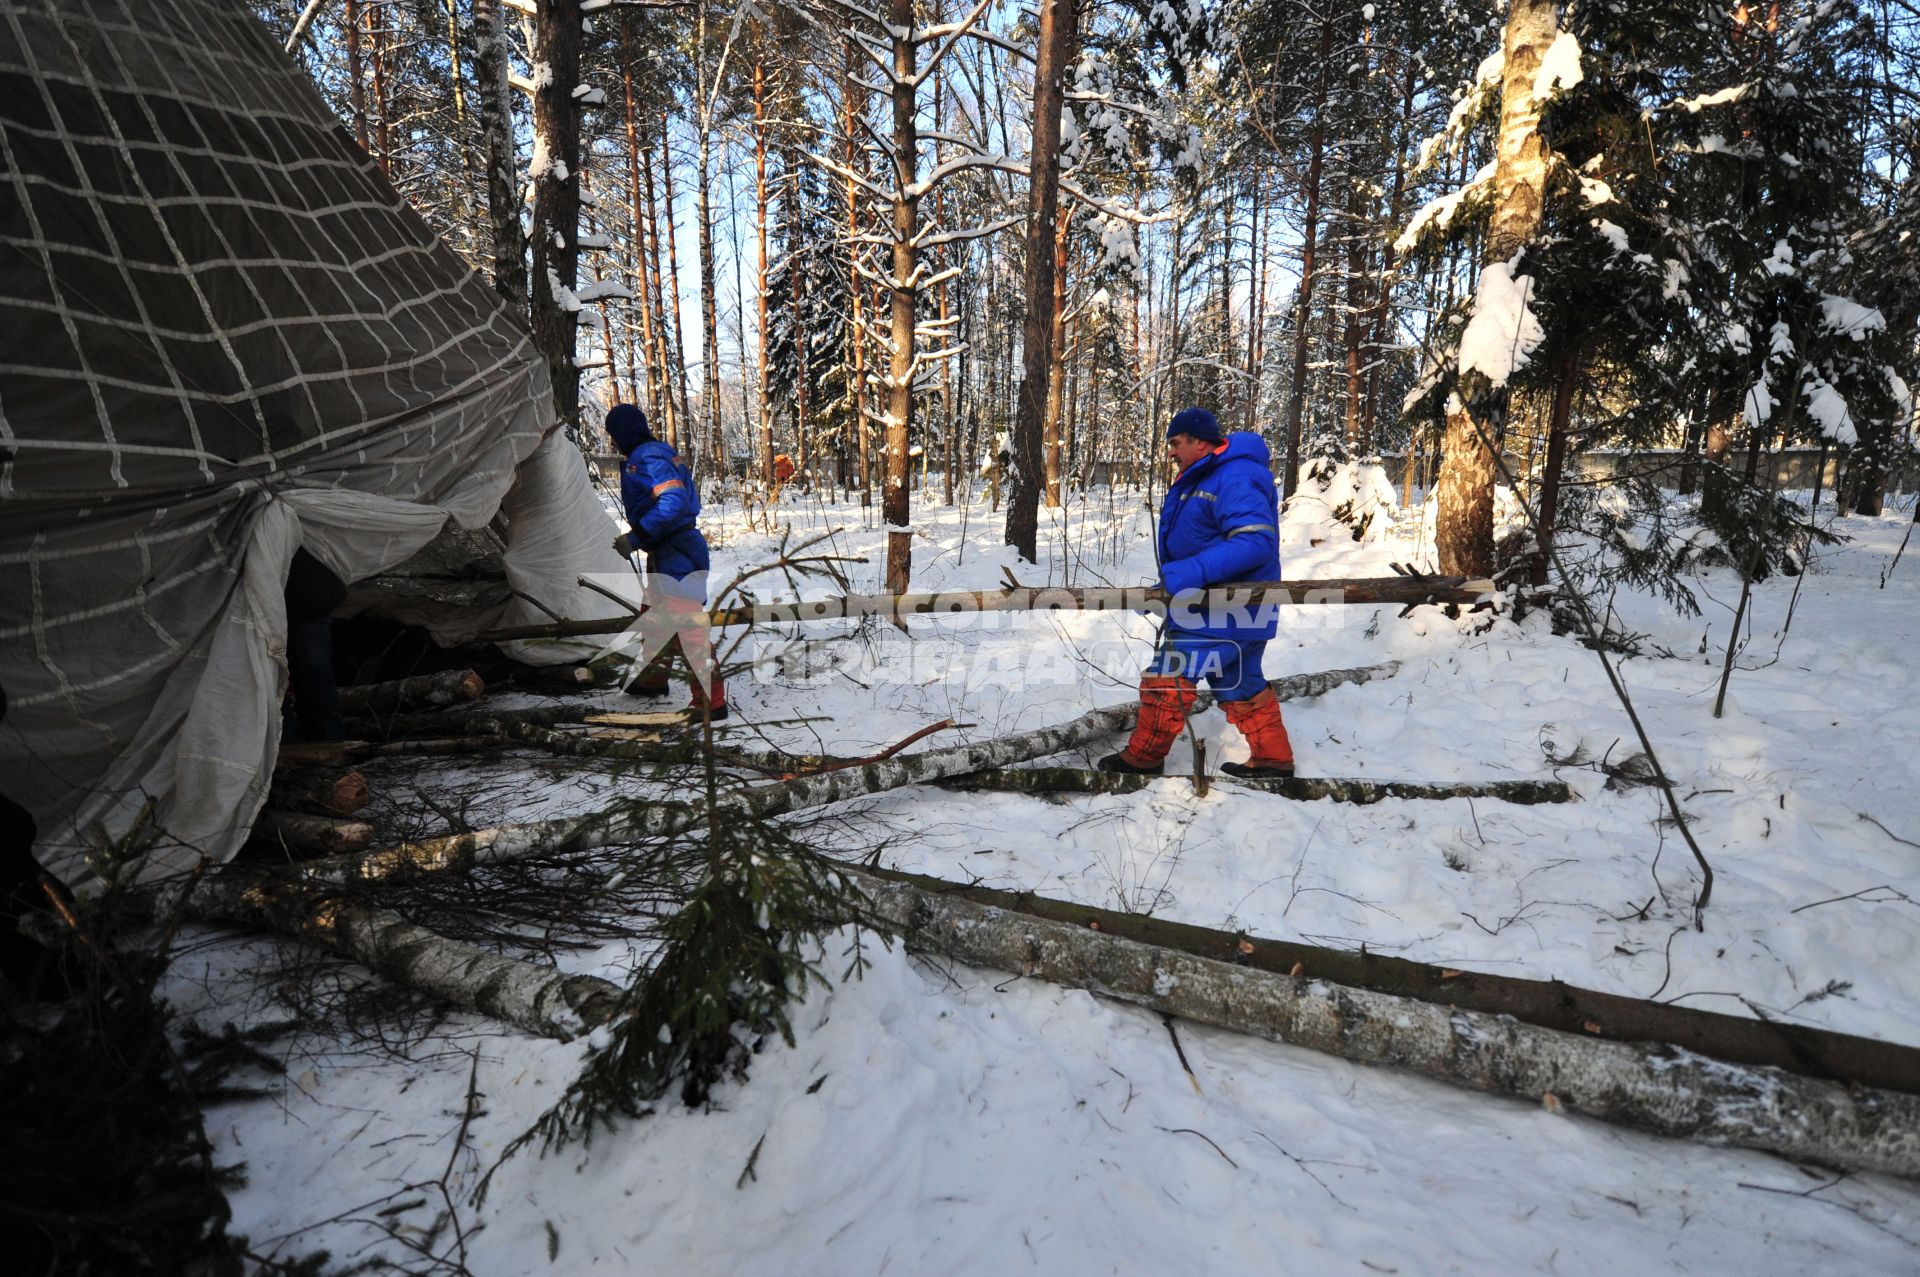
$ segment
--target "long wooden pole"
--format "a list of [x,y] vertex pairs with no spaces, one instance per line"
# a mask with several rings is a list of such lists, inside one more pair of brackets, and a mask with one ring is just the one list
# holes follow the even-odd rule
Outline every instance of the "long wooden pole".
[[[874,615],[892,617],[954,615],[981,612],[1050,611],[1143,611],[1158,615],[1167,614],[1170,596],[1157,588],[1021,587],[1016,589],[835,597],[808,601],[722,609],[676,619],[676,628],[709,628],[751,624],[825,620]],[[1173,601],[1176,616],[1184,606],[1198,612],[1213,606],[1250,611],[1272,605],[1374,604],[1398,606],[1429,604],[1471,605],[1491,600],[1497,591],[1490,580],[1458,577],[1388,577],[1242,583],[1206,592],[1188,592]],[[477,635],[475,641],[488,642],[622,633],[634,625],[637,615],[506,628]]]

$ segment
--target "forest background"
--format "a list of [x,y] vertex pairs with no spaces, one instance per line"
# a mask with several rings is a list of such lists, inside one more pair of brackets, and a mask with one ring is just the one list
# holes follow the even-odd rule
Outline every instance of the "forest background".
[[[987,0],[724,4],[695,0],[267,0],[256,4],[394,185],[529,323],[551,371],[557,412],[594,453],[605,406],[634,400],[708,481],[768,492],[784,455],[807,491],[882,509],[890,590],[909,587],[914,504],[991,500],[1006,542],[1033,560],[1039,512],[1094,484],[1156,485],[1162,422],[1189,403],[1269,439],[1287,496],[1323,460],[1388,459],[1403,490],[1437,495],[1436,568],[1482,576],[1507,566],[1546,582],[1550,529],[1579,527],[1598,550],[1573,569],[1590,580],[1628,578],[1684,599],[1678,578],[1702,554],[1760,573],[1794,560],[1814,524],[1780,489],[1834,483],[1841,508],[1876,514],[1912,449],[1920,312],[1920,190],[1914,174],[1920,7],[1902,0],[1695,4],[1047,0],[1037,9]],[[1517,491],[1534,526],[1495,544],[1494,491]]]

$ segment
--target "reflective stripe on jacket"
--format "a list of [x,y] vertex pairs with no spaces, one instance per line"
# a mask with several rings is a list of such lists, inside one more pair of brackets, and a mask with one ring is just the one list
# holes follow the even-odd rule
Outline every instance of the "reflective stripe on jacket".
[[621,471],[621,498],[634,537],[648,556],[648,570],[678,577],[710,569],[708,546],[695,524],[701,508],[698,491],[690,473],[669,444],[650,438],[633,449]]

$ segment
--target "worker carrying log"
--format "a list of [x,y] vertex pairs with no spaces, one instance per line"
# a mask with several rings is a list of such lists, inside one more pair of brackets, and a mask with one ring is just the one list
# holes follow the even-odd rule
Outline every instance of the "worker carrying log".
[[[671,445],[654,437],[644,412],[635,404],[621,403],[609,410],[604,424],[615,446],[626,458],[621,475],[621,495],[630,530],[614,540],[614,550],[629,558],[636,550],[644,552],[646,585],[649,603],[677,616],[698,616],[704,612],[707,575],[710,568],[709,546],[696,525],[701,503],[692,476]],[[693,710],[717,722],[727,717],[724,687],[709,633],[702,623],[677,630],[671,642],[652,659],[626,690],[641,696],[666,695],[674,648],[678,647],[690,667]]]
[[1101,771],[1158,775],[1196,700],[1198,681],[1204,679],[1252,751],[1246,764],[1224,763],[1222,770],[1235,776],[1286,777],[1293,775],[1293,753],[1277,702],[1262,670],[1265,643],[1277,633],[1277,609],[1269,604],[1255,609],[1222,607],[1195,600],[1191,592],[1235,583],[1279,580],[1278,511],[1269,450],[1257,433],[1236,432],[1224,437],[1212,412],[1193,406],[1173,416],[1168,428],[1167,451],[1179,471],[1167,491],[1157,530],[1161,587],[1175,597],[1154,655],[1140,681],[1138,722],[1125,749],[1098,760]]

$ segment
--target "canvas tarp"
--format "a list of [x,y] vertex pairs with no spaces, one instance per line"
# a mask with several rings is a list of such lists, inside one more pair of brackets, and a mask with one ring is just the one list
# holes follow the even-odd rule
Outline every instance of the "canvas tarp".
[[487,286],[408,209],[240,0],[0,0],[0,544],[0,679],[9,709],[0,727],[0,788],[35,814],[41,863],[77,885],[107,848],[144,822],[142,876],[179,872],[237,849],[261,805],[278,738],[286,627],[282,591],[289,560],[301,544],[348,581],[405,561],[446,526],[482,527],[506,499],[523,533],[507,551],[509,582],[561,613],[581,614],[572,583],[581,572],[622,573],[578,453],[555,429],[547,376],[525,333]]

